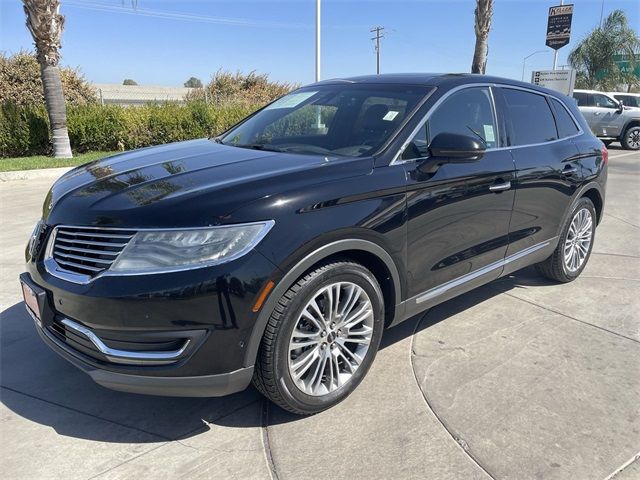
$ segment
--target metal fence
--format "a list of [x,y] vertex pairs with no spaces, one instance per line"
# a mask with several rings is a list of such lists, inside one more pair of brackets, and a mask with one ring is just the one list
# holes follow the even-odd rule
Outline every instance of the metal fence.
[[171,102],[181,104],[185,103],[187,94],[193,90],[193,88],[179,87],[146,86],[130,85],[108,84],[93,84],[96,90],[101,104],[114,104],[128,106],[141,105],[151,103]]

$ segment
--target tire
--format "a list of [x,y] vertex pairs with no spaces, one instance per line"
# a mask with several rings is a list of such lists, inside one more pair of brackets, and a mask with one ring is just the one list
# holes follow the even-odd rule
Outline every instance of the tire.
[[627,128],[622,137],[621,140],[622,147],[627,150],[640,150],[640,126],[634,126]]
[[[302,276],[280,299],[268,321],[259,351],[253,378],[254,385],[263,395],[282,408],[296,414],[309,415],[323,411],[337,404],[353,392],[370,368],[378,349],[384,325],[384,299],[380,288],[373,274],[360,264],[346,260],[327,263]],[[323,323],[330,297],[335,298],[338,289],[340,294],[336,312],[344,308],[344,312]],[[316,343],[295,349],[297,342]],[[363,318],[362,322],[349,326],[353,318]],[[350,298],[354,302],[353,307],[346,312]],[[313,310],[313,299],[320,311]],[[308,312],[314,313],[310,320]],[[342,321],[345,325],[339,328]],[[349,340],[360,340],[353,343]],[[357,292],[358,298],[353,300]]]
[[[582,197],[572,210],[562,230],[558,244],[553,254],[546,260],[536,265],[537,271],[545,277],[563,283],[570,282],[578,278],[588,262],[593,246],[595,235],[597,217],[593,203],[586,197]],[[575,231],[580,232],[581,217],[578,215],[583,215],[590,220],[590,232],[585,232],[575,240]],[[578,263],[576,257],[571,254],[574,250],[579,257],[583,255]],[[574,247],[570,246],[573,240]],[[577,223],[578,228],[574,228]]]

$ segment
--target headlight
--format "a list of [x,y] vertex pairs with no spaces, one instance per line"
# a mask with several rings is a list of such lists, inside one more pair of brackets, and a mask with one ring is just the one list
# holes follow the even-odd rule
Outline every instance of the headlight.
[[275,223],[270,221],[238,225],[179,230],[139,231],[129,242],[112,265],[110,270],[120,273],[144,273],[173,271],[212,265],[228,262],[245,254],[261,241]]

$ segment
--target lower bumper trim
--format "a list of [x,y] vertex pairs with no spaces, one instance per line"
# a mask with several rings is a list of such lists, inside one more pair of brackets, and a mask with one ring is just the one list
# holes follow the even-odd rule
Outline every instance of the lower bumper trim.
[[123,374],[102,370],[94,370],[87,372],[95,382],[109,389],[126,392],[162,396],[189,397],[209,397],[224,396],[244,390],[250,383],[253,374],[254,366],[227,373],[207,376],[179,377],[154,377]]

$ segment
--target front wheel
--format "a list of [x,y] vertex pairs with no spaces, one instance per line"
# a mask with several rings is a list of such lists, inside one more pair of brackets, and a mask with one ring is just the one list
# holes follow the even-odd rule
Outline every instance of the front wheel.
[[354,390],[368,371],[379,347],[384,321],[384,302],[381,290],[373,274],[361,265],[348,261],[335,261],[319,267],[298,280],[280,299],[267,324],[256,365],[253,382],[259,391],[279,406],[293,413],[307,415],[322,411],[340,402]]
[[624,149],[631,150],[640,150],[640,126],[634,126],[627,129],[623,135],[621,142]]
[[536,265],[538,272],[549,279],[565,283],[575,280],[581,273],[585,267],[592,251],[595,234],[596,220],[596,214],[594,206],[590,199],[582,196],[573,209],[567,223],[564,227],[555,251],[547,260]]

